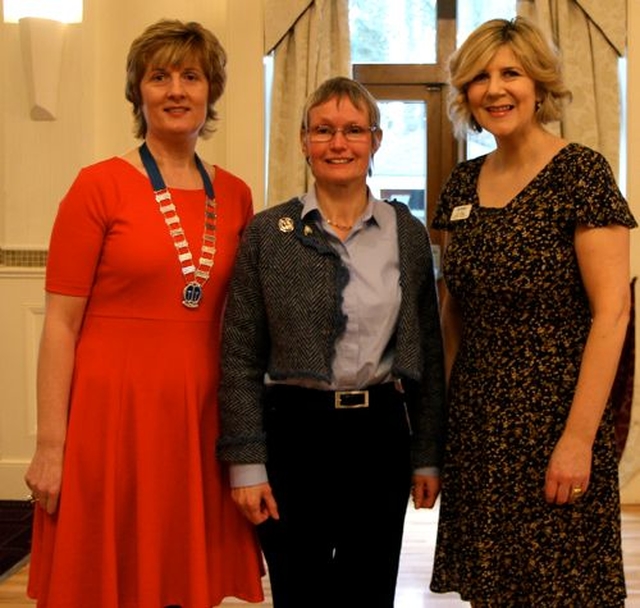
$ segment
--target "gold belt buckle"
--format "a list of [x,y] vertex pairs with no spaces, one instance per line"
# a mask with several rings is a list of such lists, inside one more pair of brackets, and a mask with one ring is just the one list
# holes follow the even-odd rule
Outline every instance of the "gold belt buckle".
[[352,391],[337,391],[334,393],[335,397],[335,409],[344,409],[369,408],[369,390],[354,390]]

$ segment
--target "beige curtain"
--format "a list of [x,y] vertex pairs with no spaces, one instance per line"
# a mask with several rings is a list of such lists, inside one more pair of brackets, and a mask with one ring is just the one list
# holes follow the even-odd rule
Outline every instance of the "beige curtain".
[[311,181],[298,139],[303,106],[307,97],[320,83],[328,78],[340,75],[349,76],[351,72],[348,18],[348,0],[265,0],[265,55],[274,51],[274,67],[271,103],[267,200],[267,206],[274,205],[306,191]]
[[573,95],[573,101],[567,108],[559,132],[567,139],[581,143],[601,152],[610,163],[616,176],[618,176],[620,135],[620,94],[618,76],[618,58],[624,54],[626,43],[626,0],[518,0],[518,13],[537,21],[561,50],[565,80]]

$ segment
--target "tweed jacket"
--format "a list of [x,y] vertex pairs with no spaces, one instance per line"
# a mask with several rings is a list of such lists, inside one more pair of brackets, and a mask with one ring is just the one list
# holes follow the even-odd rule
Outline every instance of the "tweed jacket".
[[[289,378],[310,379],[330,382],[336,341],[345,329],[346,318],[342,311],[342,292],[350,277],[337,252],[313,221],[301,218],[303,203],[296,198],[256,214],[243,236],[232,279],[224,318],[219,398],[221,433],[217,448],[219,459],[232,463],[265,463],[266,447],[263,423],[264,376],[267,372],[273,381]],[[402,380],[412,424],[412,460],[415,468],[440,465],[443,450],[445,415],[445,388],[442,340],[430,242],[426,229],[410,212],[405,204],[388,202],[396,210],[400,268],[401,302],[395,333],[392,375]]]

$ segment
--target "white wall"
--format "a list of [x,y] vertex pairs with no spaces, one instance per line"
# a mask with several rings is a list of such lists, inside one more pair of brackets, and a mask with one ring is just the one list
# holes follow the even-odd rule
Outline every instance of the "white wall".
[[0,499],[25,499],[27,492],[22,480],[35,436],[36,425],[35,392],[35,381],[37,348],[43,320],[42,287],[42,272],[28,269],[8,269],[0,267],[0,311],[2,315],[0,357]]

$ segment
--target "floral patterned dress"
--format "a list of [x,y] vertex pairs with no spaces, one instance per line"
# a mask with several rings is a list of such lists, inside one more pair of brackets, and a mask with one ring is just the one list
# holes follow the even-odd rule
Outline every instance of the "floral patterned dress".
[[463,320],[463,336],[451,375],[449,426],[436,554],[431,589],[438,592],[458,591],[463,599],[476,601],[480,606],[605,607],[624,606],[625,586],[621,552],[619,494],[613,423],[610,406],[605,411],[593,449],[592,475],[587,493],[572,505],[550,506],[544,499],[545,472],[552,452],[562,432],[571,405],[591,316],[574,249],[574,231],[579,224],[599,227],[615,223],[634,228],[636,224],[605,160],[597,153],[579,144],[568,144],[505,208],[481,208],[475,189],[484,157],[462,163],[456,167],[441,196],[432,227],[452,232],[444,262],[446,285],[458,302]]

